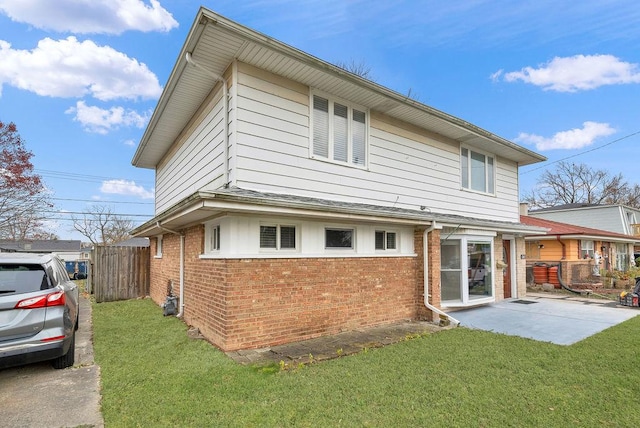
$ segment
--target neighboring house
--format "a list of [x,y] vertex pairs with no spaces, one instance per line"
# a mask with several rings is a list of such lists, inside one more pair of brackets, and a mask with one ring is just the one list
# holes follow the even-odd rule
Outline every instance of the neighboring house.
[[62,259],[68,261],[76,261],[82,259],[81,241],[77,240],[20,240],[16,241],[12,240],[0,240],[0,252],[18,252],[41,253],[56,253]]
[[528,215],[534,217],[597,229],[604,230],[635,237],[637,240],[634,253],[639,255],[640,251],[640,209],[617,204],[607,204],[603,205],[595,204],[567,204],[559,206],[529,211]]
[[150,243],[148,238],[134,237],[112,244],[108,245],[110,246],[125,247],[149,247]]
[[167,286],[172,283],[179,296],[179,315],[224,351],[262,347],[407,319],[437,320],[447,309],[483,304],[526,294],[524,235],[544,231],[519,223],[518,167],[542,161],[544,157],[464,121],[420,103],[202,8],[197,16],[132,161],[136,167],[156,169],[156,217],[134,230],[134,236],[151,238],[151,296],[158,305],[165,301]]
[[633,249],[636,239],[627,235],[533,217],[521,214],[520,221],[524,224],[547,229],[546,235],[525,236],[526,246],[526,259],[529,267],[542,264],[553,266],[561,265],[562,280],[568,285],[598,281],[601,270],[613,270],[626,271],[633,263]]

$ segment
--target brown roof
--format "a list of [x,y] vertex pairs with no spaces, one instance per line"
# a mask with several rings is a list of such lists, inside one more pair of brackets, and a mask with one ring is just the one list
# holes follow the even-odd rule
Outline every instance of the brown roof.
[[520,222],[527,225],[541,227],[548,229],[547,235],[576,235],[595,236],[605,238],[611,238],[617,240],[623,239],[626,240],[635,240],[636,238],[632,236],[613,232],[590,228],[564,223],[544,219],[536,217],[521,215],[520,218]]

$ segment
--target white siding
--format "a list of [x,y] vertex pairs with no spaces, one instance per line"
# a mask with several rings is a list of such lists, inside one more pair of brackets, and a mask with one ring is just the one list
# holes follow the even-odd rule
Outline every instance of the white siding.
[[518,221],[518,195],[517,164],[496,157],[496,197],[462,190],[460,180],[459,144],[393,120],[374,112],[370,113],[369,161],[367,170],[309,158],[309,89],[299,84],[240,63],[238,68],[237,109],[236,185],[247,189],[414,209],[424,206],[433,212],[455,214],[483,219]]
[[[219,219],[221,239],[220,246],[220,251],[203,257],[222,258],[280,257],[288,258],[323,257],[378,257],[415,256],[414,243],[414,232],[412,227],[392,225],[378,225],[351,223],[342,223],[311,221],[303,221],[298,219],[271,217],[240,216],[226,216]],[[296,251],[284,250],[273,251],[260,249],[260,228],[261,224],[279,224],[294,225],[297,230],[297,247]],[[355,236],[354,249],[336,250],[327,250],[324,243],[325,231],[326,227],[333,228],[354,228]],[[380,251],[375,249],[375,230],[383,230],[397,233],[397,250]]]
[[602,230],[625,234],[629,233],[625,229],[621,210],[619,206],[607,206],[603,207],[593,207],[577,209],[571,209],[559,211],[537,212],[533,211],[529,212],[529,215],[553,221]]
[[160,165],[156,171],[156,213],[162,212],[189,195],[208,186],[215,188],[221,187],[224,183],[223,173],[224,165],[224,137],[223,104],[221,89],[208,107],[210,110],[199,123],[195,124],[192,132],[181,141],[169,156],[167,161]]

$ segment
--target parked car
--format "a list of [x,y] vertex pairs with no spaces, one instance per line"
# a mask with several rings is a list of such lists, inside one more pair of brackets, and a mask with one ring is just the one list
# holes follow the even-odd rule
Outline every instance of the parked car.
[[75,333],[78,328],[79,310],[79,291],[77,285],[69,279],[64,263],[56,256],[51,254],[0,253],[0,368],[42,361],[51,360],[54,368],[61,369],[74,365],[75,341]]

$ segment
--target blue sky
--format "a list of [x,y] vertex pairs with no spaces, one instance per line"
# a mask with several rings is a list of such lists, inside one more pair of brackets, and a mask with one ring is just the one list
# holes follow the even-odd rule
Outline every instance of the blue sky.
[[[622,174],[631,184],[639,182],[640,125],[640,9],[635,1],[467,1],[253,0],[243,1],[201,1],[204,6],[233,20],[332,63],[361,63],[370,68],[374,81],[430,105],[547,156],[549,162],[521,168],[521,193],[530,191],[545,168],[553,168],[553,162],[563,159]],[[50,214],[49,227],[63,239],[83,239],[71,228],[70,213],[83,211],[96,203],[109,205],[114,212],[129,215],[138,224],[153,216],[154,172],[130,166],[135,149],[194,19],[200,3],[181,0],[0,0],[0,121],[15,122],[56,205]]]

